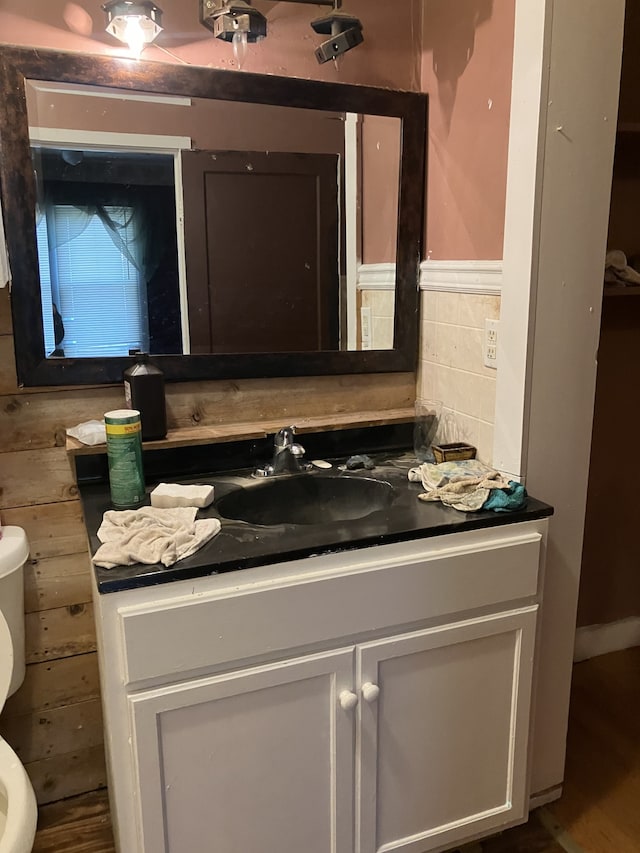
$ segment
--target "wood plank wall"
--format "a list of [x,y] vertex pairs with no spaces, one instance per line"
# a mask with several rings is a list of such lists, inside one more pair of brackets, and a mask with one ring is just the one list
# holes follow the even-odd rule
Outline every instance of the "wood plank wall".
[[[90,560],[73,468],[64,448],[65,428],[95,417],[124,404],[121,387],[40,389],[21,389],[17,387],[9,293],[0,288],[0,517],[5,525],[23,526],[30,540],[30,556],[25,579],[26,638],[28,667],[24,686],[8,701],[0,721],[0,734],[12,745],[26,766],[41,804],[97,789],[106,784],[96,644],[90,588]],[[415,400],[415,377],[411,374],[299,378],[295,379],[184,383],[169,386],[167,393],[169,427],[176,428],[280,418],[285,422],[306,416],[404,408]]]

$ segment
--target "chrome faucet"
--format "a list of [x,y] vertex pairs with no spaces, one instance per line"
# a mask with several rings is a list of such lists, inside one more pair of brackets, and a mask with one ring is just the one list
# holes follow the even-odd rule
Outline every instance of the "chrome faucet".
[[256,470],[255,477],[265,477],[277,475],[299,473],[309,469],[302,461],[305,451],[304,447],[294,441],[296,427],[294,425],[282,428],[274,435],[274,454],[272,463]]

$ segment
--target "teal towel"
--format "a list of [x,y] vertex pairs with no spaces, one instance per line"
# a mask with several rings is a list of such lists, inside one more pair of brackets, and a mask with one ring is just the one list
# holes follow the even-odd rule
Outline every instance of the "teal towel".
[[500,512],[505,512],[517,510],[521,508],[526,504],[527,494],[525,487],[516,481],[509,481],[509,489],[492,489],[489,497],[485,502],[482,509]]

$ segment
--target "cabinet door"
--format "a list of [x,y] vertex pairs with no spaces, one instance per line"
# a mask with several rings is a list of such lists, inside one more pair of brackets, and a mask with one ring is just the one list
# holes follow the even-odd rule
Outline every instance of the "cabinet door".
[[140,797],[140,850],[151,853],[280,853],[291,851],[350,853],[353,849],[353,760],[355,717],[353,705],[353,648],[306,657],[139,694],[130,698]]
[[527,748],[536,612],[536,606],[363,644],[357,652],[358,683],[361,687],[356,769],[357,853],[380,853],[397,849],[417,853],[449,846],[525,816]]

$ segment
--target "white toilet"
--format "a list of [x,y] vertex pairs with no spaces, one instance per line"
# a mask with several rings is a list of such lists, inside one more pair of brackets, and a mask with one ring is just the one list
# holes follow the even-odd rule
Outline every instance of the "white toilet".
[[[23,568],[28,556],[28,545],[25,533],[20,527],[3,527],[0,542],[0,713],[7,697],[16,691],[25,678],[25,634]],[[0,853],[31,853],[36,829],[37,811],[35,795],[26,771],[9,745],[0,736]]]

